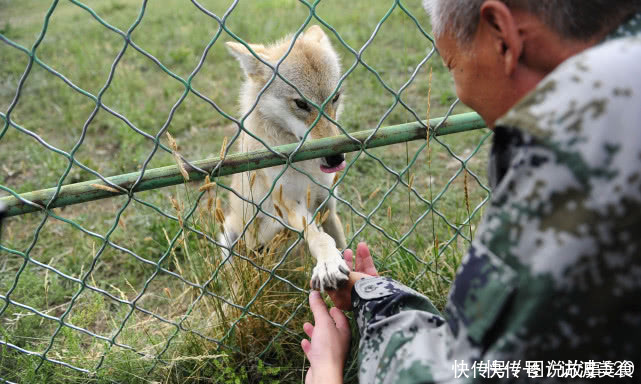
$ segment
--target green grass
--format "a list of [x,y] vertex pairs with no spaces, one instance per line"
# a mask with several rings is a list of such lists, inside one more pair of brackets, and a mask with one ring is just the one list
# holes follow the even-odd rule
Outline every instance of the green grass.
[[[302,289],[308,289],[313,261],[303,245],[283,259],[287,247],[297,238],[293,235],[266,254],[247,253],[247,259],[236,262],[233,270],[219,269],[219,252],[207,241],[188,232],[180,236],[161,266],[190,282],[202,285],[219,272],[207,289],[249,309],[245,315],[209,294],[196,301],[202,292],[170,274],[161,273],[149,282],[157,268],[113,247],[106,247],[85,282],[127,302],[145,291],[137,306],[195,332],[184,332],[156,318],[86,288],[68,309],[80,285],[32,262],[23,267],[24,258],[0,251],[0,292],[4,297],[12,287],[11,300],[51,316],[91,332],[135,349],[138,354],[65,326],[59,329],[47,357],[92,371],[105,355],[98,373],[89,376],[48,361],[35,373],[41,359],[0,346],[0,379],[28,383],[166,382],[170,383],[301,382],[306,363],[300,348],[303,322],[311,319]],[[482,213],[479,209],[469,226],[461,226],[488,194],[473,178],[459,172],[461,164],[449,152],[465,159],[484,143],[466,166],[484,182],[487,151],[486,130],[441,137],[439,141],[399,144],[346,156],[353,163],[341,184],[339,210],[349,241],[368,241],[380,272],[399,280],[426,294],[442,309],[451,280],[468,244],[444,219],[471,237]],[[95,96],[105,84],[112,62],[125,43],[72,2],[61,1],[54,12],[37,57]],[[96,103],[35,64],[11,115],[12,120],[61,150],[71,151]],[[143,19],[131,39],[184,79],[192,72],[219,25],[186,1],[150,1]],[[163,72],[155,63],[129,47],[118,66],[114,78],[101,100],[147,134],[155,135],[167,121],[169,111],[184,91],[183,85]],[[35,240],[43,214],[30,214],[6,220],[1,245],[20,252],[29,251],[29,257],[66,275],[84,278],[103,242],[66,223],[49,217]],[[74,156],[79,162],[107,177],[140,169],[154,144],[102,109],[88,127],[86,138]],[[401,88],[432,45],[397,6],[361,57],[394,90]],[[69,162],[12,127],[0,140],[0,185],[20,193],[56,186]],[[236,126],[191,93],[177,110],[168,128],[186,159],[195,160],[218,155],[224,137],[232,138]],[[414,117],[398,105],[385,120],[380,120],[395,100],[374,75],[359,64],[345,82],[345,107],[340,123],[350,132],[414,121]],[[229,29],[249,42],[268,42],[298,29],[308,15],[308,9],[295,0],[241,1],[226,22]],[[132,201],[122,214],[109,240],[153,263],[160,261],[182,226],[142,204]],[[224,32],[210,51],[192,86],[214,101],[229,115],[238,117],[237,96],[243,74],[221,43],[232,38]],[[390,1],[320,2],[318,15],[336,29],[347,44],[359,51],[394,2]],[[46,350],[60,324],[11,303],[0,317],[0,339],[39,354]],[[427,112],[430,67],[432,71],[430,117],[443,116],[455,98],[452,80],[437,55],[433,57],[403,94],[403,99],[423,119]],[[30,49],[39,34],[50,2],[0,0],[0,34]],[[118,197],[54,210],[57,214],[96,234],[106,235],[127,199]],[[0,43],[0,111],[6,114],[29,58],[21,51]],[[137,197],[172,215],[183,217],[197,198],[199,185],[189,184],[141,193]],[[126,32],[138,15],[139,0],[92,1],[85,3],[112,25]],[[218,227],[207,207],[209,199],[225,201],[226,193],[220,187],[205,195],[189,224],[214,237]],[[401,185],[391,189],[398,179],[380,164],[400,173],[416,157],[414,164],[404,176],[426,201],[442,195],[434,205],[439,214],[429,214],[416,224],[429,207]],[[418,0],[402,1],[428,32],[429,22]],[[93,175],[73,165],[63,184],[93,179]],[[199,2],[212,12],[222,16],[231,1],[213,0]],[[174,164],[172,156],[160,150],[149,163],[150,168]],[[332,36],[346,71],[356,58]],[[281,281],[253,266],[251,261],[287,281]],[[393,240],[406,236],[401,250]],[[369,215],[369,224],[354,211]],[[354,383],[354,364],[347,377]],[[460,105],[454,113],[469,111]],[[217,181],[229,185],[229,177]],[[160,363],[153,358],[163,352]]]

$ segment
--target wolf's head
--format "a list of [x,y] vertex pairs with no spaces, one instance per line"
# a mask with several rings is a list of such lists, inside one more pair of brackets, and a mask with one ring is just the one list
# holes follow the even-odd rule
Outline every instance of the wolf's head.
[[[332,47],[329,39],[319,26],[314,25],[298,37],[291,51],[278,68],[278,72],[301,92],[304,98],[292,87],[277,77],[266,90],[253,112],[259,119],[264,120],[281,131],[301,140],[309,128],[318,117],[319,111],[307,101],[311,101],[320,106],[327,101],[324,110],[325,114],[336,120],[341,110],[341,90],[336,91],[340,76],[340,65],[338,56]],[[243,115],[250,111],[260,91],[273,76],[273,70],[262,62],[243,45],[235,42],[226,43],[231,54],[238,59],[245,74],[246,78],[241,94],[241,106]],[[291,44],[291,36],[271,45],[250,44],[251,49],[264,61],[275,67],[278,62],[287,52]],[[310,132],[310,137],[314,139],[338,135],[340,132],[336,126],[323,116]],[[324,158],[321,164],[321,170],[330,173],[342,169],[344,156],[339,155]]]

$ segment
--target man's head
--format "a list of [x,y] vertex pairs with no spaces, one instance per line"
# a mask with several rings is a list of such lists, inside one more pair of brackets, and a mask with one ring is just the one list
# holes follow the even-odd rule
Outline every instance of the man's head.
[[459,98],[466,104],[477,111],[490,126],[564,60],[595,44],[626,18],[641,10],[641,0],[424,0],[424,6],[430,15],[437,47],[454,78]]

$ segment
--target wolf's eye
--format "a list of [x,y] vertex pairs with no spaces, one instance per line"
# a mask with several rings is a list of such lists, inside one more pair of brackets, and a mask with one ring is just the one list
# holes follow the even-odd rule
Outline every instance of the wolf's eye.
[[340,93],[337,93],[334,98],[333,97],[332,103],[336,103],[339,99],[340,97]]
[[298,108],[309,112],[310,110],[310,108],[308,103],[301,99],[296,99],[294,100]]

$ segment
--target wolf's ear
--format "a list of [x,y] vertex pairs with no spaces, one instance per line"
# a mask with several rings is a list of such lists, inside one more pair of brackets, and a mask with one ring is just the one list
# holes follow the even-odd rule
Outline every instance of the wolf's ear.
[[[265,64],[258,60],[245,46],[240,43],[234,42],[226,42],[227,49],[239,62],[247,77],[262,77],[262,76],[268,68]],[[249,44],[250,48],[262,59],[266,62],[266,49],[263,45],[255,44]]]
[[308,39],[310,39],[314,41],[321,42],[325,39],[327,39],[327,36],[321,27],[317,25],[313,25],[304,33],[304,37]]

